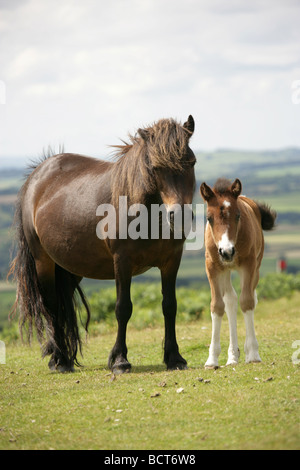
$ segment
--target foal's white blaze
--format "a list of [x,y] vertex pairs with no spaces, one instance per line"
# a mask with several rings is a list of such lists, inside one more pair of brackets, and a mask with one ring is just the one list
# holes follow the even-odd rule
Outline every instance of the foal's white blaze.
[[218,248],[224,250],[222,251],[227,251],[231,250],[234,246],[233,242],[230,241],[228,237],[228,228],[225,233],[222,235],[221,239],[218,243]]
[[227,208],[231,206],[231,203],[229,201],[225,200],[224,199],[223,205]]

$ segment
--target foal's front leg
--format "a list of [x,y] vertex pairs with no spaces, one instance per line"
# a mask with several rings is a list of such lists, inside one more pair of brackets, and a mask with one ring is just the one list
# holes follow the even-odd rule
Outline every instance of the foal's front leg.
[[220,336],[222,320],[224,313],[225,309],[225,305],[223,299],[223,279],[222,274],[216,275],[212,266],[207,265],[207,272],[210,285],[211,289],[211,310],[212,328],[212,332],[211,343],[209,349],[209,356],[205,364],[205,369],[214,369],[218,367],[218,358],[221,352]]
[[128,260],[120,258],[118,255],[115,255],[114,260],[115,275],[117,296],[115,311],[118,324],[118,330],[115,344],[110,354],[108,362],[108,367],[116,374],[127,372],[131,369],[131,365],[127,359],[126,333],[127,325],[132,313],[132,304],[130,296],[131,276],[130,266],[128,264]]

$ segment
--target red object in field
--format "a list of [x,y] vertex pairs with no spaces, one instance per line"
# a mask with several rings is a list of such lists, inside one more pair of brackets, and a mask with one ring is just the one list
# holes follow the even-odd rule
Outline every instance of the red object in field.
[[287,270],[287,263],[285,259],[282,258],[278,260],[278,270],[279,272],[283,272]]

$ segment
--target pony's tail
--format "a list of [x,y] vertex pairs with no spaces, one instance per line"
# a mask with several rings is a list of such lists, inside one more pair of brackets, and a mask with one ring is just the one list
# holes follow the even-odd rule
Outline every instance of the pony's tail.
[[261,218],[261,223],[262,229],[268,231],[272,230],[275,226],[275,222],[277,215],[276,211],[272,210],[269,206],[263,203],[256,202],[257,205],[260,212]]
[[12,276],[16,282],[17,287],[16,300],[9,316],[14,315],[19,307],[19,326],[22,339],[24,338],[24,331],[26,331],[27,341],[31,341],[35,328],[38,340],[43,345],[43,356],[54,353],[57,366],[62,361],[71,368],[74,363],[78,364],[77,357],[78,348],[81,353],[81,343],[77,321],[78,296],[87,311],[87,320],[85,326],[86,332],[90,318],[90,311],[85,297],[75,276],[56,265],[55,278],[57,307],[55,312],[47,307],[46,303],[36,270],[35,261],[31,253],[24,233],[22,221],[22,211],[19,203],[16,210],[15,223],[17,230],[17,253],[11,265],[8,277]]
[[[17,232],[16,236],[17,252],[15,257],[11,264],[7,278],[12,277],[16,283],[16,299],[14,304],[10,313],[10,317],[14,316],[19,306],[19,324],[21,336],[23,340],[23,332],[26,326],[26,335],[29,343],[33,333],[33,327],[35,327],[39,341],[43,339],[44,327],[43,316],[46,320],[49,315],[45,307],[36,271],[35,262],[30,250],[24,233],[22,221],[22,212],[20,203],[19,201],[15,215],[15,224]],[[50,330],[48,335],[51,336]]]

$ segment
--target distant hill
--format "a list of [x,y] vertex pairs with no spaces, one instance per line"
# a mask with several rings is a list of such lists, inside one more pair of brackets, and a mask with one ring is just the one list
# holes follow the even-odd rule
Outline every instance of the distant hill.
[[[195,168],[197,183],[197,190],[195,197],[195,203],[203,203],[198,191],[202,180],[212,185],[219,176],[227,177],[233,181],[237,176],[243,183],[243,193],[252,198],[263,200],[272,206],[278,213],[278,220],[279,228],[275,234],[268,235],[269,244],[266,248],[267,257],[274,260],[283,252],[290,253],[291,263],[296,269],[300,269],[300,241],[299,237],[300,219],[300,148],[287,148],[279,150],[259,151],[252,151],[221,149],[211,152],[200,151],[196,152],[197,162]],[[10,229],[13,218],[16,195],[24,180],[25,168],[9,168],[6,162],[5,168],[0,168],[0,279],[6,277],[11,254],[13,233]],[[189,271],[193,272],[194,278],[197,272],[196,266],[190,269],[188,259],[193,259],[193,252],[185,254],[184,269],[185,276],[189,278]]]

